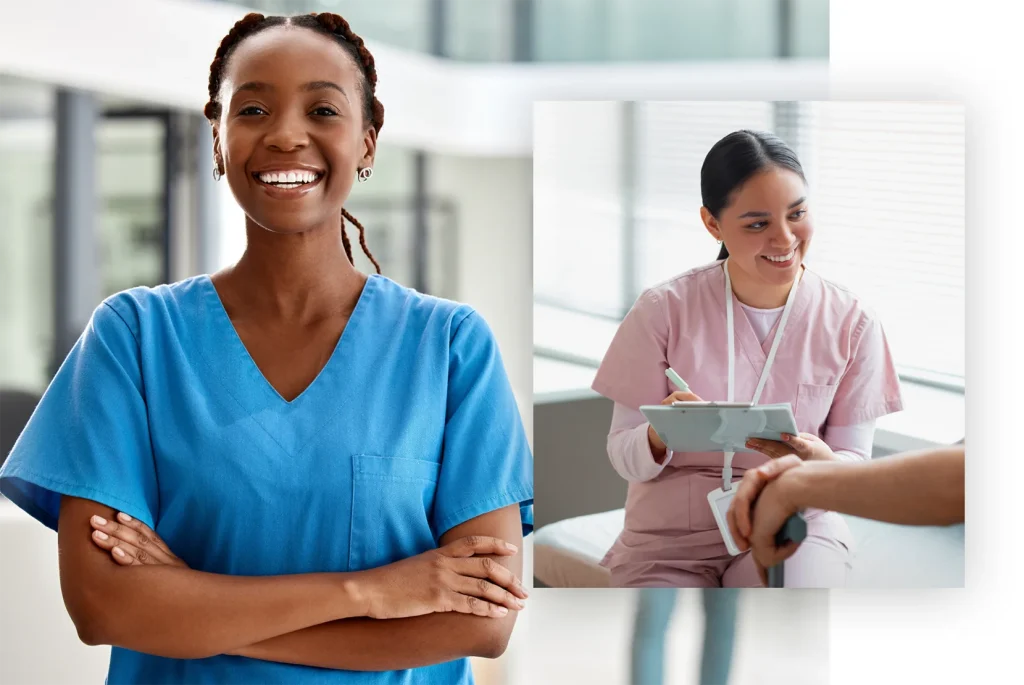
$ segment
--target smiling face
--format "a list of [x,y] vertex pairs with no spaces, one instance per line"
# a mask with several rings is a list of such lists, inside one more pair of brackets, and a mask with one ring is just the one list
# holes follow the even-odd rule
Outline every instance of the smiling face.
[[788,169],[773,166],[755,174],[732,193],[729,204],[719,212],[719,217],[714,218],[705,208],[702,213],[706,227],[715,238],[723,241],[729,252],[731,269],[741,269],[751,282],[774,286],[789,284],[794,280],[807,252],[814,230],[807,203],[807,190],[805,182],[798,174]]
[[234,196],[251,222],[276,233],[298,233],[328,225],[336,228],[358,169],[372,165],[377,133],[363,117],[363,74],[353,59],[333,38],[302,27],[273,27],[244,39],[231,54],[220,88],[221,116],[214,124],[214,147]]

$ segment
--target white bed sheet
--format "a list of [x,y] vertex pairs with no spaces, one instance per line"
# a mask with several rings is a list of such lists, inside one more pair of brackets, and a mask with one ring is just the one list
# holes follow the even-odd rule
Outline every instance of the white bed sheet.
[[[855,541],[855,555],[847,587],[887,589],[918,588],[964,588],[964,526],[938,527],[901,526],[845,516]],[[608,571],[598,564],[624,526],[624,510],[619,509],[565,520],[544,526],[534,533],[534,578],[548,587],[608,587]]]

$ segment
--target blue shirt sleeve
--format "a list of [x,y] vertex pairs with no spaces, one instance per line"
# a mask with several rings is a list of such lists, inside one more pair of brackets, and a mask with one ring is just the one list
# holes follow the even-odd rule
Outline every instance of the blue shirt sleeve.
[[438,537],[457,525],[488,512],[514,504],[519,504],[524,536],[533,530],[533,470],[532,457],[519,411],[493,335],[483,318],[471,310],[462,320],[454,324],[450,350],[446,421],[441,465],[433,515],[433,525]]
[[155,528],[154,514],[158,511],[158,490],[151,445],[137,337],[139,328],[133,307],[122,305],[117,311],[108,299],[95,310],[91,320],[54,377],[0,472],[0,492],[46,526],[56,530],[62,494],[97,501],[130,515]]

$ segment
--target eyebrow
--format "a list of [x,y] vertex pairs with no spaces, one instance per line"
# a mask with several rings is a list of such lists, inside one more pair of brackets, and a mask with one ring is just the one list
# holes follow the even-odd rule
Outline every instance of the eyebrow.
[[[313,81],[303,84],[300,88],[305,91],[312,91],[328,89],[333,89],[339,91],[349,101],[347,93],[340,85],[330,81]],[[240,85],[235,91],[236,95],[241,92],[245,91],[256,92],[265,92],[275,89],[271,84],[264,82],[250,81]]]
[[[759,218],[768,217],[772,216],[770,212],[756,211],[749,211],[739,216],[738,219],[751,218]],[[801,198],[790,204],[787,209],[793,209],[806,201],[806,197],[801,197]]]

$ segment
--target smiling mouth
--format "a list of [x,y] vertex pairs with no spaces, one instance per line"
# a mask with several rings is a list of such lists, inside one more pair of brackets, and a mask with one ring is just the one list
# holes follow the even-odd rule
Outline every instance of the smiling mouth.
[[324,173],[305,170],[277,172],[256,172],[252,174],[254,180],[263,185],[284,190],[306,188],[316,185],[323,177]]
[[799,245],[797,245],[788,253],[781,255],[762,255],[762,258],[770,262],[778,264],[784,264],[789,262],[795,257],[799,247]]

